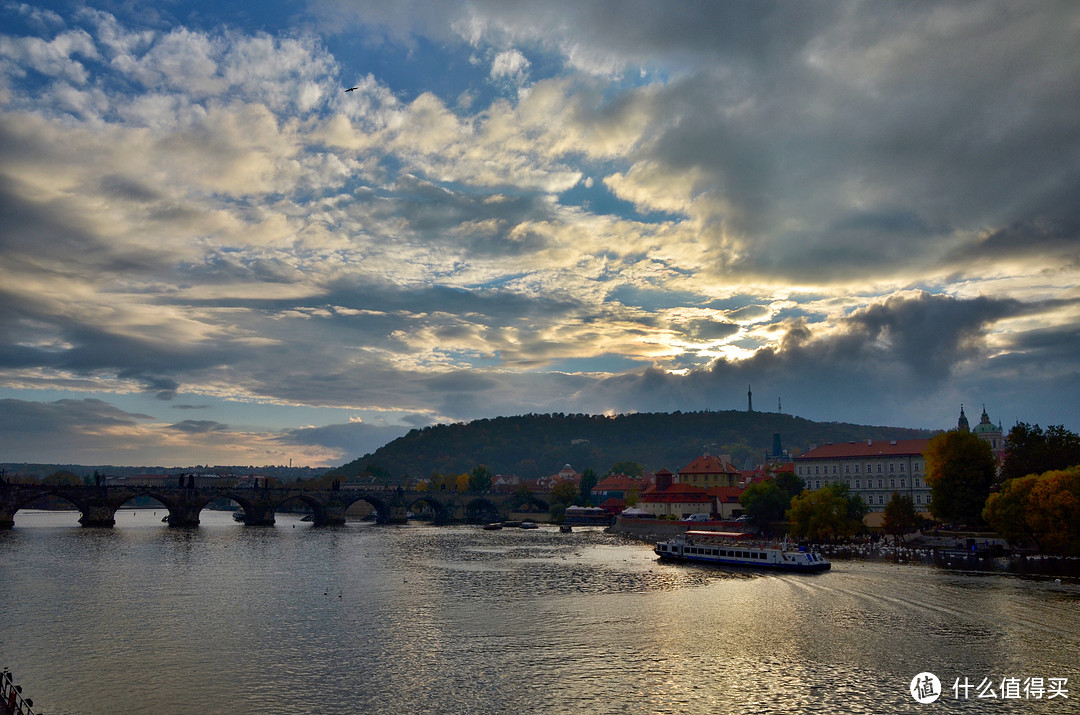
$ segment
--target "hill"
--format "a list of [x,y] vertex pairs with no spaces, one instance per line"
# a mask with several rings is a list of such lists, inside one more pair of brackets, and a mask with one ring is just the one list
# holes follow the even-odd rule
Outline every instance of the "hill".
[[931,437],[932,431],[841,423],[820,423],[780,413],[724,411],[712,412],[639,413],[614,416],[546,414],[496,418],[417,429],[331,472],[334,477],[353,477],[369,471],[394,478],[405,476],[420,478],[434,473],[459,474],[484,464],[495,474],[514,474],[526,479],[554,473],[567,463],[580,472],[589,467],[602,475],[620,461],[634,461],[650,472],[664,468],[674,471],[706,452],[731,455],[735,466],[742,467],[747,461],[760,462],[773,445],[773,434],[780,434],[784,448],[796,453],[827,442],[904,439]]

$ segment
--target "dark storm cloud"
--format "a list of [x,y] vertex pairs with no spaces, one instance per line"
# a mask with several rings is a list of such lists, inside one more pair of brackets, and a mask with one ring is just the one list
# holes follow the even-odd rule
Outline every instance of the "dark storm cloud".
[[800,321],[789,326],[780,348],[762,350],[749,359],[737,362],[720,360],[708,368],[677,375],[656,369],[604,379],[583,390],[590,400],[616,410],[739,409],[746,407],[746,385],[752,384],[757,408],[771,411],[778,396],[783,398],[786,409],[815,419],[829,419],[837,414],[858,415],[874,424],[919,424],[918,413],[911,410],[921,399],[932,398],[956,368],[964,362],[986,356],[982,343],[987,326],[997,319],[1025,313],[1025,307],[1016,301],[987,299],[965,300],[922,294],[914,297],[894,298],[851,314],[834,335],[818,336],[814,327]]
[[391,195],[380,199],[373,214],[377,218],[395,223],[404,220],[408,229],[435,243],[447,242],[478,256],[510,256],[539,251],[547,246],[547,239],[529,231],[513,232],[522,222],[547,220],[553,217],[551,207],[540,194],[515,192],[492,202],[490,191],[468,193],[451,186],[439,185],[410,174],[402,174],[391,188]]
[[98,399],[64,399],[51,402],[33,402],[7,398],[0,401],[0,443],[16,440],[8,444],[8,448],[30,435],[35,439],[50,441],[56,445],[66,440],[76,438],[83,430],[136,425],[139,421],[152,419],[149,415],[126,412]]
[[433,391],[451,393],[459,393],[482,392],[490,390],[499,384],[496,380],[471,371],[458,371],[422,380],[427,388]]
[[690,322],[687,327],[687,332],[692,338],[700,340],[716,340],[725,338],[731,336],[739,331],[739,326],[729,323],[725,323],[707,320],[696,320]]
[[223,432],[228,431],[228,425],[223,424],[212,420],[184,420],[168,426],[169,430],[170,429],[191,434],[203,434],[211,432]]
[[363,423],[349,423],[289,430],[277,439],[284,444],[297,445],[314,445],[339,450],[346,456],[343,461],[347,461],[374,451],[379,447],[407,433],[409,427],[371,425]]

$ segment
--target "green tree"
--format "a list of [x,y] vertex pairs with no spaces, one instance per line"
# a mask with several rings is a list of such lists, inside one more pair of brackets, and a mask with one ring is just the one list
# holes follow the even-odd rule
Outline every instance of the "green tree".
[[580,495],[578,500],[582,506],[592,504],[592,497],[591,492],[598,482],[598,475],[593,469],[587,468],[582,473],[579,487]]
[[79,485],[83,483],[78,476],[70,471],[60,470],[46,477],[42,480],[42,484],[51,485]]
[[1063,469],[1080,464],[1080,437],[1060,425],[1048,427],[1045,432],[1038,426],[1020,422],[1016,424],[1010,431],[1007,439],[1008,451],[1002,467],[1002,480],[1014,479],[1032,474],[1042,474],[1049,471]]
[[989,445],[975,434],[955,430],[939,434],[931,439],[924,454],[926,462],[926,480],[931,488],[930,512],[938,519],[949,523],[975,525],[982,523],[982,512],[996,478],[996,463]]
[[484,465],[479,465],[473,469],[469,477],[468,490],[475,492],[487,492],[491,490],[493,477],[489,469]]
[[742,505],[752,524],[759,530],[766,531],[772,522],[782,521],[792,502],[792,497],[777,485],[776,480],[767,480],[750,484],[742,493],[739,498]]
[[551,489],[551,499],[553,503],[560,504],[565,508],[574,502],[579,493],[579,489],[577,485],[569,481],[565,481],[557,484]]
[[778,472],[773,480],[777,487],[787,494],[789,498],[793,498],[803,491],[805,487],[805,481],[791,472]]
[[884,511],[884,517],[883,530],[898,540],[903,542],[904,535],[915,531],[918,519],[913,500],[909,495],[893,492],[892,496]]
[[1051,553],[1072,556],[1080,556],[1080,466],[1071,469],[1050,471],[1041,475],[1030,491],[1026,519],[1033,532],[1038,535],[1040,549]]
[[804,537],[817,541],[851,538],[861,527],[861,517],[865,507],[858,496],[848,494],[846,484],[833,484],[822,488],[811,491],[804,491],[793,499],[787,515],[791,525],[791,533],[798,537]]
[[1028,524],[1027,515],[1031,490],[1039,481],[1039,475],[1031,474],[1003,482],[999,490],[988,497],[982,515],[985,522],[998,534],[1014,545],[1019,545],[1029,540],[1039,547],[1038,536]]

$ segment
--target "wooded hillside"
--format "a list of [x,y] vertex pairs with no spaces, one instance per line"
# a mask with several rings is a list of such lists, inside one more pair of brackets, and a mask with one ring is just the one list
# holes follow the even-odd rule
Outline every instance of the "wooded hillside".
[[783,447],[795,454],[827,442],[921,438],[932,436],[932,431],[841,423],[819,423],[779,413],[726,411],[712,412],[639,413],[614,416],[571,414],[533,414],[419,428],[373,452],[332,471],[332,475],[347,478],[370,472],[395,480],[403,476],[422,478],[434,473],[459,474],[485,464],[493,474],[514,474],[525,479],[556,473],[567,463],[580,472],[589,467],[602,475],[620,461],[638,462],[647,472],[664,468],[674,471],[704,453],[730,454],[736,467],[743,468],[747,460],[758,464],[772,448],[774,432],[780,434]]

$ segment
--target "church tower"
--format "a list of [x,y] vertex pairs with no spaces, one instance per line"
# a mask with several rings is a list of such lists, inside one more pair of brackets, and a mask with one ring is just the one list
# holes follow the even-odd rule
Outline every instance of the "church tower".
[[965,415],[963,406],[961,403],[961,409],[960,414],[957,425],[957,430],[961,432],[969,432],[969,424],[968,420]]

